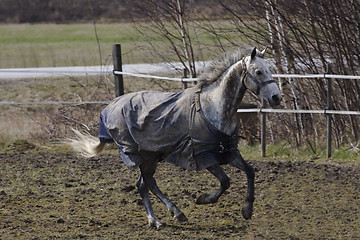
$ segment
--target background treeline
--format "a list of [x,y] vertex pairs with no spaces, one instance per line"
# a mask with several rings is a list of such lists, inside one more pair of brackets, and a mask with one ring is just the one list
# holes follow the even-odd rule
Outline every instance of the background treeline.
[[[0,22],[7,23],[22,23],[67,22],[86,22],[95,19],[107,21],[129,21],[135,19],[148,18],[147,12],[141,7],[154,1],[132,0],[0,0]],[[194,17],[205,15],[209,17],[225,17],[231,14],[228,10],[224,9],[219,2],[212,0],[189,0],[187,5],[191,6],[191,12],[195,13]],[[236,7],[240,3],[243,12],[252,12],[253,10],[251,6],[247,4],[247,0],[240,1],[228,1],[227,5]],[[288,0],[288,10],[292,13],[298,11],[292,3],[295,0]]]
[[8,23],[28,23],[51,22],[69,22],[90,21],[94,18],[106,18],[127,19],[129,16],[128,11],[131,9],[133,1],[129,0],[116,1],[112,0],[32,0],[0,0],[0,21]]
[[[141,5],[148,1],[128,0],[0,0],[0,22],[11,23],[22,23],[63,22],[81,22],[92,21],[94,18],[99,20],[110,21],[129,21],[135,18],[136,19],[146,18],[147,16],[146,12],[142,11]],[[215,2],[204,0],[192,0],[191,3],[196,10],[205,14],[208,16],[214,16],[223,15],[224,13],[223,9],[214,6]]]

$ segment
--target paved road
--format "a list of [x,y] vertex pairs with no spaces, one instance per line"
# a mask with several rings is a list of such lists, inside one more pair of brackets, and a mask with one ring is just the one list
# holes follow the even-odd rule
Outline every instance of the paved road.
[[[113,66],[78,66],[76,67],[63,67],[29,68],[0,69],[0,79],[5,79],[9,80],[14,79],[38,78],[45,77],[68,76],[81,76],[90,75],[107,74],[111,74],[113,70]],[[183,68],[181,63],[176,62],[174,63],[169,63],[147,64],[127,64],[123,65],[123,71],[132,73],[153,74],[166,74],[179,72],[180,74]],[[202,68],[205,64],[200,62],[196,64],[198,69]]]

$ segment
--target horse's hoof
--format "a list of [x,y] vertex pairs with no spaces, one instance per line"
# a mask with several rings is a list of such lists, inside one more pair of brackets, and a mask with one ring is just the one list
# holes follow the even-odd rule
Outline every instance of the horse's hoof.
[[201,195],[196,201],[196,204],[203,204],[216,203],[217,201],[217,199],[212,199],[208,197],[211,195],[207,194],[205,194]]
[[248,205],[242,208],[242,213],[243,217],[247,220],[251,219],[253,211],[252,206],[250,205]]
[[149,221],[149,227],[152,228],[156,228],[157,230],[162,228],[166,226],[166,223],[164,223],[158,220],[152,220],[154,221]]
[[206,204],[207,203],[206,200],[207,196],[208,198],[208,194],[204,194],[200,196],[199,196],[197,200],[196,199],[196,204]]
[[183,222],[187,222],[188,221],[187,217],[183,214],[185,213],[182,213],[177,216],[174,217],[176,218],[178,222],[182,223]]

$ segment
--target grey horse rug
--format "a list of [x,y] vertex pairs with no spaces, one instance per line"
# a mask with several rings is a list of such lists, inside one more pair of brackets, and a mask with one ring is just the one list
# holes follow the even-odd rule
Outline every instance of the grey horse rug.
[[174,164],[186,169],[201,170],[210,166],[216,163],[225,164],[231,162],[231,151],[237,151],[238,142],[237,131],[231,136],[219,131],[206,119],[200,107],[195,106],[196,91],[193,87],[180,92],[174,93],[147,91],[127,94],[117,98],[111,103],[101,112],[99,128],[99,138],[101,142],[115,142],[119,148],[119,152],[123,161],[129,168],[133,169],[137,167],[144,161],[146,161],[146,156],[155,154],[163,160]]

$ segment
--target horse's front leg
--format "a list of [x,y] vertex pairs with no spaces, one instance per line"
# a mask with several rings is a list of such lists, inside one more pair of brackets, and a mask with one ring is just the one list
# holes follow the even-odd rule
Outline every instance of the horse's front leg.
[[235,154],[234,152],[234,160],[229,164],[246,172],[248,186],[247,188],[247,192],[245,200],[246,200],[246,204],[243,208],[242,210],[242,214],[243,216],[246,220],[251,219],[253,211],[253,203],[255,199],[254,196],[254,182],[255,172],[253,168],[247,163],[246,162],[241,155],[237,150]]
[[206,169],[209,171],[219,180],[221,185],[219,189],[209,194],[204,194],[199,197],[196,202],[198,204],[204,204],[213,203],[217,202],[219,198],[225,191],[227,189],[230,187],[230,180],[218,163]]

